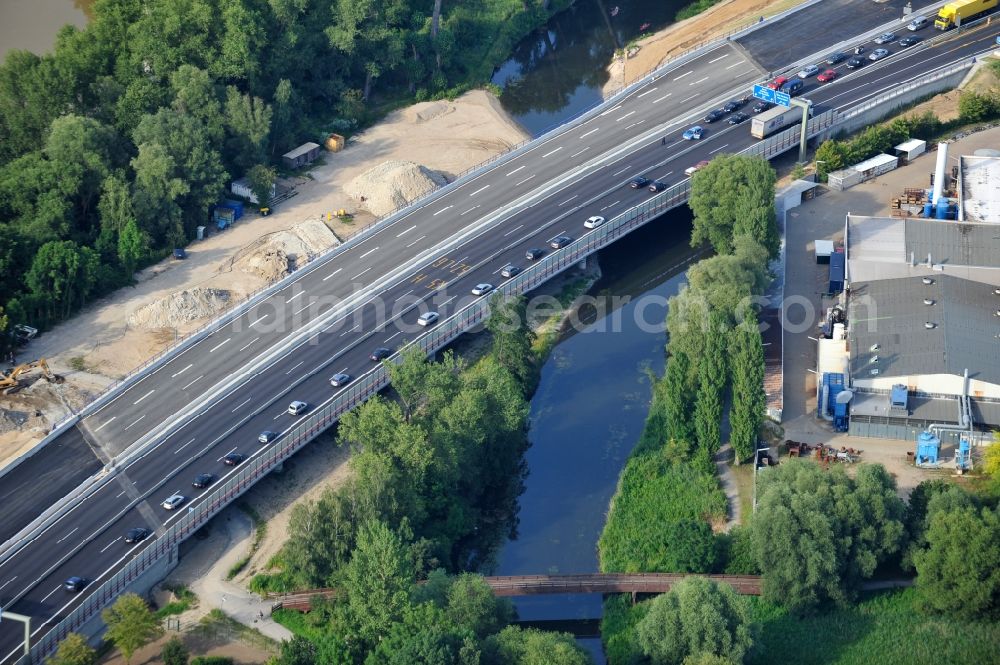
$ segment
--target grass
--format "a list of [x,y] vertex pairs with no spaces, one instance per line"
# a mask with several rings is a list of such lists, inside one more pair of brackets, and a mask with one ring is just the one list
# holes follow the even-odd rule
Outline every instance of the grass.
[[76,371],[86,371],[87,369],[86,363],[84,357],[80,356],[76,356],[70,358],[68,362],[70,368]]
[[284,609],[279,609],[272,612],[272,619],[289,630],[294,634],[314,641],[323,637],[325,633],[324,627],[314,625],[310,622],[308,614],[296,611]]
[[753,463],[752,462],[730,467],[733,473],[736,481],[738,495],[741,509],[742,523],[747,524],[752,514],[753,478]]
[[177,615],[181,614],[194,606],[197,602],[197,596],[185,586],[181,585],[169,589],[173,595],[174,599],[161,608],[156,611],[157,618],[162,619],[168,616]]
[[566,282],[560,290],[554,297],[559,302],[560,310],[549,316],[537,326],[537,333],[533,348],[539,359],[545,359],[558,342],[561,335],[562,328],[561,323],[565,317],[566,311],[575,300],[586,292],[594,282],[590,277],[581,276]]
[[253,507],[245,502],[241,502],[238,507],[242,511],[249,516],[253,523],[254,532],[254,536],[247,554],[236,562],[231,567],[227,573],[226,580],[232,580],[248,565],[253,555],[256,553],[267,534],[267,523],[260,516]]

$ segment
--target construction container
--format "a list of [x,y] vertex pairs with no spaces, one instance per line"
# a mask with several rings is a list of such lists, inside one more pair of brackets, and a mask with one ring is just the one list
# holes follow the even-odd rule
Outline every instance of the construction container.
[[897,155],[905,164],[926,151],[926,141],[918,139],[911,139],[898,145],[894,149]]
[[833,241],[816,239],[815,242],[815,255],[817,264],[829,264],[830,258],[834,251],[834,245]]
[[338,134],[332,133],[327,136],[324,142],[324,147],[331,152],[340,152],[345,146],[345,138]]
[[227,199],[222,202],[222,206],[232,209],[234,212],[234,221],[239,219],[243,216],[244,212],[244,207],[242,202],[235,200],[231,200]]

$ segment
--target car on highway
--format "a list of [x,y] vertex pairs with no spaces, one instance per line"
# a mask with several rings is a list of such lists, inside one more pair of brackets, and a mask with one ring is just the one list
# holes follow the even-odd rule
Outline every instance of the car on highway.
[[545,254],[545,250],[542,248],[532,248],[526,251],[525,256],[527,260],[534,261],[540,259]]
[[838,64],[842,62],[848,58],[847,54],[843,52],[834,52],[827,56],[825,61],[827,65],[834,65]]
[[767,87],[775,90],[779,90],[783,85],[789,81],[789,78],[783,76],[779,76],[767,84]]
[[87,581],[83,578],[75,576],[68,578],[63,584],[65,590],[73,592],[79,592],[87,585]]
[[553,238],[549,241],[549,246],[553,249],[557,250],[562,248],[569,244],[573,240],[570,236],[561,235]]
[[223,463],[228,466],[236,466],[243,462],[247,459],[246,455],[237,452],[233,452],[226,455],[223,459]]
[[633,179],[629,184],[630,188],[635,189],[640,189],[647,186],[651,180],[644,176],[640,176]]
[[418,325],[426,327],[431,325],[435,323],[439,318],[438,312],[434,311],[430,311],[420,315],[420,316],[417,320]]
[[163,501],[162,507],[167,510],[173,510],[182,505],[186,500],[186,496],[179,494],[173,494]]
[[728,124],[732,125],[736,125],[745,121],[750,117],[746,113],[741,111],[733,114],[728,120]]
[[683,132],[682,137],[687,140],[698,140],[702,138],[704,131],[702,127],[696,125]]
[[377,347],[369,356],[370,360],[374,362],[378,362],[391,356],[392,352],[390,348],[384,347]]
[[742,107],[744,103],[743,100],[733,100],[724,105],[721,110],[726,113],[731,113],[737,110]]
[[929,25],[929,18],[922,16],[920,16],[915,18],[906,26],[908,31],[914,32],[924,28]]
[[820,66],[813,64],[805,67],[796,74],[801,79],[806,79],[812,77],[820,72]]
[[852,57],[846,64],[847,69],[856,69],[862,67],[866,62],[865,58],[857,57]]
[[502,277],[506,278],[510,278],[515,276],[521,272],[521,268],[513,264],[509,264],[503,268],[500,273]]
[[900,47],[907,48],[916,44],[920,42],[922,38],[914,35],[905,37],[899,40],[898,44]]
[[202,473],[195,477],[192,486],[199,489],[207,488],[215,479],[215,475],[210,473]]
[[823,72],[817,77],[817,81],[824,83],[830,82],[836,79],[838,75],[837,71],[832,69],[828,69]]
[[895,40],[896,38],[895,34],[891,32],[887,32],[880,35],[874,39],[874,43],[880,45],[889,43]]
[[275,440],[279,435],[278,433],[270,430],[265,430],[260,433],[258,437],[258,442],[262,444],[268,444]]
[[334,375],[330,378],[330,382],[333,387],[341,387],[345,386],[350,383],[353,377],[347,373],[342,372]]
[[763,112],[771,108],[773,104],[763,101],[758,101],[752,108],[752,113],[758,114]]
[[290,415],[296,416],[301,414],[305,412],[308,408],[308,404],[306,402],[297,400],[291,402],[286,412]]
[[648,187],[649,191],[655,193],[661,192],[667,188],[667,183],[660,180],[657,180],[650,183]]
[[598,227],[605,222],[605,218],[601,216],[590,216],[584,223],[584,227],[588,229],[593,229]]
[[881,49],[875,49],[869,56],[869,60],[876,61],[888,56],[892,53],[886,49],[879,48]]
[[149,529],[142,527],[137,527],[129,530],[124,537],[124,542],[129,544],[138,543],[148,537],[151,533]]
[[475,286],[471,291],[472,295],[477,296],[482,296],[487,294],[492,291],[494,287],[488,283],[480,283]]
[[709,164],[709,160],[702,160],[695,165],[685,169],[685,174],[689,176],[693,175],[694,173],[703,168]]
[[706,123],[712,123],[717,121],[721,119],[725,116],[725,112],[720,109],[716,109],[711,111],[703,118]]

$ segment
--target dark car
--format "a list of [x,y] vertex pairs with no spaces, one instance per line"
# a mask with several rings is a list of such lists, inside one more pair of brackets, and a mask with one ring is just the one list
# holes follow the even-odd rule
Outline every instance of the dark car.
[[742,112],[738,112],[729,117],[728,124],[732,125],[736,125],[746,121],[749,117],[746,113]]
[[223,459],[223,463],[228,466],[236,466],[246,460],[246,456],[240,453],[233,452],[226,455]]
[[650,179],[643,176],[640,176],[633,179],[628,185],[633,189],[640,189],[647,186],[650,183]]
[[259,434],[258,438],[258,442],[262,444],[268,444],[276,439],[279,435],[278,433],[270,430],[265,430]]
[[527,251],[525,255],[526,259],[533,261],[541,258],[545,254],[545,250],[541,248],[532,248]]
[[173,255],[175,259],[182,260],[186,259],[186,251],[182,248],[177,248],[173,250]]
[[521,272],[521,268],[513,264],[509,264],[502,269],[500,275],[505,278],[510,278],[515,276]]
[[707,123],[712,123],[724,117],[725,113],[719,109],[710,111],[705,117],[704,120]]
[[375,362],[379,362],[384,359],[388,358],[392,353],[391,349],[384,347],[378,347],[371,353],[369,357],[371,361]]
[[866,59],[857,57],[854,57],[847,61],[846,67],[849,69],[856,69],[862,67],[866,63]]
[[758,114],[763,112],[769,109],[773,106],[770,102],[760,101],[754,105],[752,109],[753,113]]
[[351,381],[353,377],[349,374],[345,373],[338,373],[331,377],[330,382],[333,387],[342,387],[346,385]]
[[914,45],[921,41],[921,38],[917,36],[908,36],[900,39],[898,43],[900,47],[906,48]]
[[648,189],[652,192],[657,193],[662,191],[667,188],[667,183],[657,180],[649,184]]
[[840,63],[847,59],[847,54],[843,52],[836,52],[829,55],[826,60],[826,64],[831,65],[835,65]]
[[87,584],[86,580],[80,577],[73,576],[67,579],[64,583],[64,587],[67,591],[76,592],[81,591]]
[[549,241],[549,245],[554,249],[560,249],[572,242],[572,238],[568,236],[562,235],[554,238]]
[[723,106],[721,110],[726,113],[730,113],[737,110],[742,107],[744,103],[743,100],[732,100]]
[[215,476],[210,473],[202,473],[197,476],[192,483],[192,486],[200,489],[208,487],[215,480]]
[[143,527],[137,527],[129,530],[126,534],[124,539],[126,543],[139,543],[150,535],[150,530]]

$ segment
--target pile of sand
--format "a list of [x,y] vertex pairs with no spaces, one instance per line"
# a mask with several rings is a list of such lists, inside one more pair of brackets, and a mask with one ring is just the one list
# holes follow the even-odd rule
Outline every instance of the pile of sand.
[[375,216],[384,216],[408,204],[447,182],[442,175],[423,166],[407,161],[392,160],[383,163],[359,175],[346,185],[345,191]]
[[227,309],[231,299],[231,292],[223,289],[205,288],[198,287],[173,293],[141,307],[132,312],[128,318],[128,325],[132,328],[154,329],[159,328],[176,328],[200,319],[211,317]]
[[282,278],[292,270],[300,268],[324,251],[338,242],[337,238],[324,222],[313,219],[294,226],[284,231],[278,231],[262,238],[242,250],[232,263],[242,272],[257,276],[269,283]]

